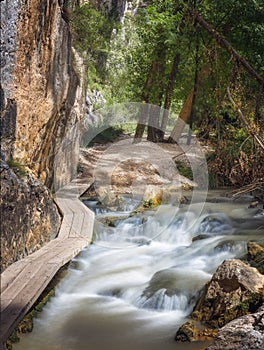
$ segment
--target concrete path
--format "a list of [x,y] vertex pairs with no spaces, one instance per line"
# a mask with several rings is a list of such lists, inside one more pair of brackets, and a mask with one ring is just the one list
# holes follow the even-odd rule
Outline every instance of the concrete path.
[[74,257],[91,242],[92,238],[94,221],[94,213],[90,210],[79,200],[79,196],[87,189],[88,185],[74,181],[64,187],[56,193],[56,203],[63,216],[62,224],[57,238],[51,241],[42,248],[34,253],[8,267],[1,275],[1,304],[0,319],[1,323],[0,336],[0,350],[4,349],[3,344],[8,338],[16,327],[33,305],[59,269]]

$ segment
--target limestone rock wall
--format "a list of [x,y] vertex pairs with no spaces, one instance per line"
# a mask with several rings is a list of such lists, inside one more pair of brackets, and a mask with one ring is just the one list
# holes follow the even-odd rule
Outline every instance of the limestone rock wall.
[[[59,186],[69,182],[76,172],[78,163],[79,123],[83,113],[84,99],[83,71],[77,67],[82,67],[81,57],[72,57],[71,36],[68,15],[64,5],[71,0],[2,0],[0,4],[1,8],[1,87],[0,91],[1,113],[1,158],[3,162],[1,168],[1,201],[0,205],[2,225],[1,230],[1,241],[2,269],[17,260],[39,248],[46,242],[55,237],[58,231],[60,219],[49,189],[54,189],[54,173],[60,179]],[[21,175],[19,167],[26,168],[26,174]],[[72,1],[73,6],[79,1]]]
[[[2,82],[3,110],[2,128],[4,144],[3,152],[7,159],[12,155],[25,165],[30,167],[41,181],[51,187],[52,183],[54,158],[64,138],[79,120],[79,112],[75,110],[76,91],[81,79],[72,67],[72,54],[70,28],[63,7],[62,1],[52,0],[43,1],[39,0],[20,1],[16,0],[6,0],[1,2],[2,30],[2,67],[3,77]],[[12,124],[11,130],[7,127]]]
[[20,259],[37,250],[47,242],[56,237],[60,223],[60,218],[57,209],[52,200],[48,189],[38,180],[29,174],[20,175],[21,170],[16,168],[12,169],[1,160],[0,170],[1,192],[0,204],[1,214],[1,272],[12,263]]

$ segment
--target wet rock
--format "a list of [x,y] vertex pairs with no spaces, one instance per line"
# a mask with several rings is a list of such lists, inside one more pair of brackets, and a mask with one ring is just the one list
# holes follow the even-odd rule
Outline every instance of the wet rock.
[[106,296],[114,297],[119,298],[121,297],[122,293],[122,289],[119,288],[115,288],[110,290],[105,290],[99,293],[99,295]]
[[152,297],[156,292],[162,289],[165,289],[167,295],[174,295],[177,290],[179,285],[178,282],[177,274],[175,270],[171,268],[172,269],[167,269],[156,272],[151,279],[147,288],[144,290],[143,295],[147,297],[148,298]]
[[193,237],[192,241],[194,242],[200,240],[206,239],[210,237],[209,235],[204,234],[200,234],[198,235],[194,237]]
[[180,341],[182,342],[189,341],[189,342],[198,340],[197,339],[197,335],[198,331],[195,326],[193,321],[188,321],[181,326],[177,332],[175,338],[176,341]]
[[246,315],[235,320],[229,323],[219,330],[218,336],[216,338],[213,344],[205,350],[260,350],[264,349],[264,311],[261,311],[250,315]]
[[255,201],[255,197],[254,196],[245,194],[246,195],[237,195],[233,200],[234,202],[243,203],[250,203]]
[[155,185],[148,185],[144,194],[143,197],[144,202],[152,203],[151,204],[152,205],[157,205],[161,204],[163,196],[163,191],[161,186]]
[[251,266],[256,267],[263,275],[264,273],[264,247],[254,242],[248,242],[247,247],[248,251],[247,258]]
[[226,240],[224,241],[223,241],[217,244],[215,248],[214,249],[215,251],[219,251],[226,250],[233,251],[235,248],[237,243],[235,241],[231,240]]
[[215,235],[219,235],[228,234],[233,232],[233,229],[232,224],[229,218],[224,214],[208,214],[208,215],[204,217],[200,223],[196,233],[199,234]]
[[264,247],[263,247],[258,244],[254,242],[248,242],[247,246],[248,252],[248,259],[257,262],[257,263],[262,261],[264,258]]
[[103,214],[102,216],[98,216],[97,220],[104,225],[111,227],[116,227],[119,223],[123,221],[127,218],[129,218],[129,215],[120,217],[120,216],[116,215],[118,216],[111,215],[113,216],[106,216]]
[[264,209],[259,209],[255,212],[254,217],[255,218],[260,218],[264,217]]
[[150,245],[151,241],[151,239],[149,239],[143,236],[134,236],[136,237],[127,238],[126,241],[137,245],[140,246],[146,245]]
[[[197,297],[197,291],[201,291],[201,288],[208,279],[208,274],[199,274],[194,270],[188,270],[182,271],[181,269],[173,268],[170,268],[162,270],[155,273],[149,282],[142,294],[142,305],[149,308],[155,306],[164,307],[168,309],[179,308],[183,308],[193,303],[194,296]],[[191,279],[192,283],[188,283]]]
[[217,335],[217,331],[209,328],[203,327],[198,323],[193,321],[188,321],[181,326],[177,332],[175,336],[175,340],[179,342],[190,342],[201,341],[210,340],[216,336]]
[[225,261],[220,265],[210,281],[208,282],[202,295],[198,301],[191,316],[193,319],[201,321],[213,328],[218,328],[223,326],[232,320],[250,312],[254,312],[263,304],[263,298],[264,276],[259,273],[257,269],[249,266],[239,260],[233,259]]
[[251,202],[248,207],[249,208],[255,208],[261,203],[258,201],[253,201],[255,202]]

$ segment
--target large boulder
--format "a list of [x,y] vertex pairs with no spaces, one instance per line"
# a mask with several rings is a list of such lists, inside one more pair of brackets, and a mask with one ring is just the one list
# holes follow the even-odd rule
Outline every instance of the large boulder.
[[263,303],[264,276],[258,272],[256,268],[251,267],[239,260],[235,259],[225,261],[220,265],[210,281],[208,282],[202,295],[198,301],[191,316],[194,319],[202,322],[213,328],[219,328],[231,321],[246,314],[255,312]]
[[260,350],[264,349],[264,309],[254,314],[246,315],[235,320],[229,323],[219,330],[218,335],[213,344],[206,349],[207,350]]
[[204,273],[194,269],[186,269],[184,270],[173,267],[167,269],[161,270],[154,274],[142,294],[138,306],[141,307],[150,309],[179,310],[184,310],[193,303],[197,291],[200,291],[205,282],[208,280],[208,274]]

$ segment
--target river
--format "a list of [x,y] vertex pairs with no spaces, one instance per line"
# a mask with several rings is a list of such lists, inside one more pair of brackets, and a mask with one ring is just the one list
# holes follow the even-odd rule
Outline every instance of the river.
[[[71,262],[66,275],[56,288],[56,292],[35,320],[33,332],[22,337],[20,342],[14,346],[14,350],[173,350],[206,349],[206,343],[187,344],[174,342],[174,336],[179,326],[184,323],[193,308],[202,288],[222,262],[226,259],[242,257],[246,254],[246,243],[250,240],[261,240],[264,232],[264,218],[262,209],[248,208],[247,197],[240,201],[232,201],[220,196],[218,192],[210,192],[204,207],[198,202],[191,205],[182,205],[179,210],[172,205],[161,205],[158,211],[150,210],[129,216],[128,210],[133,209],[133,202],[128,203],[126,212],[114,213],[103,213],[92,200],[85,203],[98,213],[95,229],[96,235],[93,244],[85,249]],[[111,227],[103,225],[106,215],[111,217]]]

